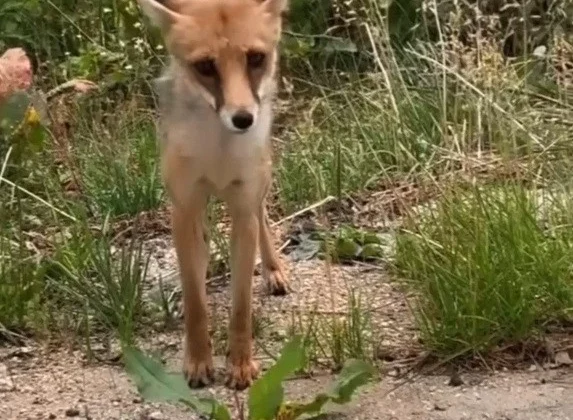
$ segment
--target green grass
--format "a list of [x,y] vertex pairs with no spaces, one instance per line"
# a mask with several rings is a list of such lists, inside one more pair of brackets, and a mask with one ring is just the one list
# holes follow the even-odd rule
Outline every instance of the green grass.
[[[535,75],[521,75],[516,65],[507,64],[501,67],[485,62],[478,67],[457,71],[455,60],[442,61],[442,54],[455,54],[452,50],[441,51],[428,44],[421,43],[405,51],[400,60],[390,52],[386,52],[379,72],[367,75],[350,75],[344,79],[334,76],[327,77],[317,88],[318,81],[299,81],[299,87],[314,95],[310,106],[301,107],[304,114],[287,132],[285,151],[278,163],[277,180],[280,201],[287,212],[331,195],[340,197],[375,189],[387,181],[406,181],[420,176],[430,178],[460,169],[460,161],[491,151],[499,157],[534,159],[542,150],[548,157],[569,139],[565,125],[553,124],[548,114],[558,112],[563,121],[569,121],[572,112],[559,89],[548,93],[530,81]],[[492,48],[486,44],[482,47],[487,51]]]
[[163,189],[159,173],[158,144],[153,123],[147,116],[134,116],[114,122],[115,126],[90,124],[86,129],[87,138],[81,139],[78,152],[79,170],[89,208],[98,216],[134,216],[143,211],[156,209],[163,204]]
[[27,251],[23,240],[17,241],[0,235],[0,339],[4,336],[9,337],[10,333],[27,333],[42,323],[41,313],[44,308],[41,297],[45,286],[44,267]]
[[[452,355],[476,351],[486,351],[503,342],[520,342],[543,332],[544,324],[571,318],[573,307],[573,232],[571,224],[557,221],[571,220],[571,203],[569,198],[566,206],[552,204],[551,196],[542,200],[540,191],[530,191],[519,185],[511,184],[449,191],[431,208],[412,214],[397,241],[396,266],[415,293],[414,311],[425,345],[443,355]],[[543,212],[550,212],[552,217],[542,220]]]
[[61,300],[67,303],[68,311],[75,311],[79,317],[88,316],[83,322],[95,324],[88,328],[94,330],[104,327],[107,331],[115,331],[123,343],[132,343],[137,325],[141,325],[144,314],[144,303],[142,299],[143,285],[147,271],[148,257],[143,252],[141,243],[133,240],[117,250],[107,238],[95,236],[86,229],[82,229],[63,241],[50,260],[50,270],[47,274],[48,281]]

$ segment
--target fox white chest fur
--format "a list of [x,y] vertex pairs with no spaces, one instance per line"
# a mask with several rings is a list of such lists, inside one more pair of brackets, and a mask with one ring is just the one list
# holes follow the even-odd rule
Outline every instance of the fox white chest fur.
[[[214,189],[213,194],[221,191],[234,181],[246,181],[255,174],[253,164],[269,165],[268,152],[273,114],[270,95],[261,102],[256,121],[248,131],[241,133],[230,132],[217,113],[200,93],[185,85],[184,80],[178,80],[174,73],[181,70],[171,66],[156,82],[156,90],[159,96],[160,106],[160,128],[159,132],[161,145],[164,154],[184,158],[187,162],[185,175],[189,184],[205,179]],[[273,88],[267,85],[268,93]]]

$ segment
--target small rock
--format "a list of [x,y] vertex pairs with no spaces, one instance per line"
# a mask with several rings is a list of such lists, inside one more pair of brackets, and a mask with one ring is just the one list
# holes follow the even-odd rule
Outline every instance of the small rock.
[[80,411],[76,408],[68,408],[65,412],[66,417],[77,417],[80,415]]
[[34,392],[34,388],[30,386],[21,386],[23,387],[19,388],[19,391],[23,393],[32,393]]
[[537,366],[534,364],[532,364],[528,369],[529,372],[533,372],[537,370]]
[[452,370],[452,371],[449,382],[448,383],[449,386],[456,387],[460,386],[464,384],[464,382],[459,374],[456,370]]
[[31,348],[27,347],[22,347],[17,349],[16,349],[9,353],[8,356],[10,358],[29,358],[29,357],[33,356],[33,351]]
[[54,413],[50,413],[48,416],[48,418],[49,420],[53,420],[56,419],[56,415]]
[[566,351],[559,351],[555,356],[555,364],[558,366],[569,366],[573,364],[573,362],[570,357],[568,352]]
[[164,418],[162,413],[158,411],[157,411],[150,413],[148,417],[149,420],[163,420]]
[[440,403],[435,403],[434,406],[434,410],[437,411],[446,411],[447,407]]

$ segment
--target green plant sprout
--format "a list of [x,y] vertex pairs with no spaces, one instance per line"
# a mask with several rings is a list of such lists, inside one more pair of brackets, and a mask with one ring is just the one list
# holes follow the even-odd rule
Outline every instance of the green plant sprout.
[[[312,401],[304,403],[284,401],[283,381],[305,365],[305,351],[302,336],[295,336],[285,346],[275,364],[251,386],[248,392],[248,420],[294,420],[305,414],[315,416],[319,415],[327,402],[342,404],[349,402],[357,388],[367,383],[374,373],[374,367],[363,361],[355,359],[348,360],[334,382],[327,390],[316,395]],[[124,349],[124,360],[127,372],[136,384],[139,392],[145,400],[179,402],[191,408],[200,414],[214,420],[231,420],[230,412],[224,404],[213,398],[200,398],[192,395],[182,374],[168,373],[159,361],[130,346]]]

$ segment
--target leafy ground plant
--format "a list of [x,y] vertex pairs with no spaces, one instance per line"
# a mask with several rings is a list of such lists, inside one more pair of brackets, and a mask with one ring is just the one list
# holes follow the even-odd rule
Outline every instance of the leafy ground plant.
[[291,253],[292,257],[297,260],[301,260],[310,259],[316,256],[324,259],[327,254],[335,263],[349,262],[358,260],[363,261],[373,261],[380,260],[391,248],[391,241],[387,235],[379,234],[373,231],[357,228],[350,226],[344,226],[333,232],[321,231],[316,231],[308,233],[302,233],[295,239],[298,244]]
[[[250,387],[248,395],[249,420],[294,420],[303,415],[318,415],[329,401],[339,405],[349,402],[355,390],[369,381],[373,374],[373,367],[367,363],[356,359],[347,361],[337,379],[327,391],[319,393],[309,403],[297,403],[285,401],[282,383],[289,376],[304,366],[305,356],[303,341],[301,336],[296,336],[285,345],[279,358],[273,366]],[[215,420],[231,420],[231,415],[224,404],[212,398],[200,398],[191,394],[182,374],[167,373],[160,362],[146,355],[134,347],[125,347],[124,352],[124,360],[127,371],[135,382],[139,391],[143,397],[150,400],[178,402],[190,407],[199,413]],[[239,420],[245,418],[241,412]]]

